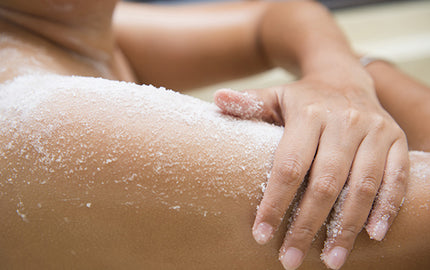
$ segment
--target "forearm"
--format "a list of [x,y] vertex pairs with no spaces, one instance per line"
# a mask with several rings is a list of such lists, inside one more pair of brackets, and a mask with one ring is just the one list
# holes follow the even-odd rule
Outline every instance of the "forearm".
[[318,73],[321,77],[328,78],[333,82],[348,82],[348,76],[352,73],[366,76],[352,54],[348,43],[328,11],[318,3],[311,1],[290,1],[272,2],[259,1],[253,2],[225,3],[171,7],[120,3],[115,12],[114,26],[118,43],[132,64],[141,82],[152,83],[178,89],[184,89],[250,75],[278,66],[306,75]]
[[227,3],[205,4],[174,6],[162,6],[131,3],[119,3],[116,9],[114,19],[114,26],[117,42],[129,60],[139,78],[141,83],[149,83],[159,86],[163,86],[177,90],[182,90],[254,74],[270,68],[259,51],[256,40],[257,26],[260,16],[267,4],[262,2],[238,3]]
[[348,43],[333,19],[330,13],[322,5],[312,1],[297,1],[291,1],[275,2],[268,6],[261,20],[260,33],[264,49],[268,57],[273,64],[289,68],[297,68],[304,74],[325,70],[329,67],[335,67],[336,59],[330,59],[334,56],[351,56],[351,51]]
[[334,89],[343,91],[353,83],[353,78],[359,78],[366,86],[371,85],[371,79],[364,71],[352,53],[350,45],[328,10],[319,3],[312,1],[287,1],[274,3],[268,7],[261,21],[260,34],[265,54],[273,65],[280,66],[297,73],[304,77],[316,77],[320,80],[329,82]]
[[430,151],[430,126],[426,124],[430,122],[430,88],[427,86],[413,79],[390,64],[382,61],[376,61],[367,66],[367,70],[371,75],[375,83],[378,98],[382,105],[391,115],[402,128],[407,135],[409,147],[412,150]]

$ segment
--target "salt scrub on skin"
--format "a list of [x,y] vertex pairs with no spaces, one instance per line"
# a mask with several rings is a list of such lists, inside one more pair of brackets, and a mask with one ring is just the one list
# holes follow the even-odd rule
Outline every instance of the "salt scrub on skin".
[[[424,189],[430,185],[430,164],[427,162],[430,158],[430,152],[415,151],[411,151],[409,155],[410,159],[412,165],[410,169],[410,177],[415,179],[419,183],[418,185]],[[404,206],[399,210],[403,211],[407,211],[414,215],[419,216],[424,211],[430,211],[430,197],[420,199],[420,196],[417,196],[409,190],[408,191],[407,199],[404,200]],[[420,206],[417,207],[409,206],[413,203]],[[415,200],[420,200],[418,202]]]
[[424,181],[430,177],[430,165],[426,162],[420,161],[423,159],[421,158],[426,158],[430,157],[430,153],[428,152],[417,151],[414,151],[410,152],[410,159],[414,161],[414,165],[411,167],[410,174],[412,175],[416,175],[418,179],[423,179],[424,183],[425,182],[427,181]]
[[27,51],[36,50],[26,43],[8,34],[3,32],[0,36],[0,47],[2,47],[2,50],[0,50],[0,59],[2,59],[2,65],[0,68],[0,81],[5,80],[12,75],[16,76],[20,75],[31,74],[33,75],[38,74],[46,74],[45,67],[46,66],[41,63],[45,62],[52,63],[52,58],[46,55],[43,48],[38,48],[38,54],[36,53],[30,57],[22,53],[22,51],[16,48],[22,48]]
[[[330,269],[337,269],[342,265],[340,264],[336,265],[330,262],[329,255],[337,247],[333,248],[337,237],[341,236],[342,230],[342,211],[345,200],[347,198],[349,190],[349,185],[345,186],[338,199],[333,209],[332,215],[327,227],[327,236],[321,258]],[[368,224],[365,227],[370,238],[381,242],[386,236],[385,234],[388,226],[390,217],[395,216],[399,209],[396,209],[392,204],[393,198],[387,195],[393,193],[392,188],[388,187],[381,187],[379,194],[383,194],[383,199],[378,201],[379,204],[385,212],[390,214],[376,215],[373,218],[375,225],[370,228]],[[430,153],[425,152],[411,151],[409,155],[411,161],[410,176],[414,181],[419,182],[418,186],[422,187],[430,185],[430,164],[427,162],[430,157]],[[428,211],[427,203],[429,203],[430,199],[423,199],[422,196],[415,196],[408,191],[407,196],[409,199],[402,198],[400,211],[407,211],[411,214],[414,214],[414,209],[417,213],[421,210]],[[339,258],[345,258],[349,252],[345,249],[340,247],[336,252],[334,262],[340,262]],[[419,203],[415,202],[415,204],[421,204],[418,210],[413,207],[408,209],[408,204],[417,199],[418,198],[422,201]]]
[[[383,213],[372,213],[369,218],[365,228],[370,238],[378,241],[382,241],[387,233],[392,220],[398,213],[399,209],[393,205],[395,199],[393,195],[393,188],[398,188],[398,186],[381,185],[381,187],[378,193],[378,199],[373,207],[376,208],[383,209]],[[410,177],[420,181],[422,186],[428,185],[428,179],[430,175],[429,170],[430,170],[428,162],[422,162],[420,158],[429,157],[430,153],[415,151],[410,151],[409,155],[412,165],[410,169]],[[400,204],[402,206],[406,200],[403,198]],[[409,196],[409,200],[413,200],[414,196]]]
[[342,247],[332,247],[335,243],[337,238],[341,235],[343,230],[342,226],[343,218],[343,208],[346,200],[348,196],[350,187],[347,183],[342,190],[334,206],[332,211],[330,220],[327,225],[327,236],[321,256],[321,260],[331,269],[339,269],[342,265],[347,254],[348,253],[346,249]]
[[[10,185],[19,184],[24,175],[31,177],[28,181],[41,187],[49,183],[65,181],[72,186],[67,193],[59,194],[60,201],[77,207],[97,205],[97,192],[115,186],[116,193],[114,201],[124,206],[137,208],[148,200],[174,211],[186,211],[200,214],[204,216],[220,214],[220,210],[214,208],[210,202],[219,198],[245,198],[252,203],[258,202],[262,195],[262,186],[271,167],[275,150],[283,132],[282,128],[258,121],[245,121],[221,114],[215,105],[165,89],[94,78],[51,75],[28,75],[17,78],[0,86],[0,136],[3,140],[0,159],[2,174],[0,181],[4,186],[11,178]],[[18,156],[23,159],[35,160],[32,168],[16,167],[20,164],[9,164],[6,156]],[[246,181],[237,181],[238,174],[245,175]],[[257,168],[250,169],[249,164],[258,164]],[[272,153],[263,159],[261,153]],[[18,139],[23,141],[20,146],[16,144]],[[215,158],[213,152],[219,153]],[[235,145],[242,151],[237,151]]]
[[335,242],[336,238],[342,234],[342,223],[343,215],[342,213],[344,204],[349,193],[349,185],[347,184],[342,190],[334,206],[333,207],[333,211],[332,211],[330,220],[327,226],[327,239],[325,243],[323,253],[324,253],[331,248],[333,243]]

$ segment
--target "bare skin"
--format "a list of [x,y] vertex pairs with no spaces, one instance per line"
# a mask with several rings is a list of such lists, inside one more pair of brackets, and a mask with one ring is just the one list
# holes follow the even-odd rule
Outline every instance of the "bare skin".
[[[308,171],[310,178],[307,193],[303,198],[300,212],[290,235],[286,236],[280,256],[286,269],[294,269],[298,267],[350,175],[351,196],[343,212],[355,212],[344,220],[349,232],[339,237],[333,247],[338,255],[332,254],[331,249],[325,249],[327,261],[334,257],[345,260],[360,229],[366,222],[370,237],[381,241],[397,214],[377,205],[372,209],[373,202],[395,194],[395,199],[390,200],[393,209],[398,209],[405,192],[408,168],[407,143],[405,135],[399,126],[378,102],[371,77],[360,65],[344,37],[327,11],[318,4],[311,1],[290,1],[270,2],[259,2],[174,8],[119,5],[115,18],[118,40],[140,80],[177,88],[182,88],[250,74],[276,66],[297,72],[302,76],[296,83],[253,92],[265,105],[264,120],[286,126],[285,132],[277,150],[267,190],[259,208],[252,230],[256,242],[266,244],[275,233],[286,211]],[[389,195],[375,197],[380,187],[391,191]],[[385,225],[376,227],[376,223],[382,216],[387,217]],[[226,98],[222,101],[227,104],[234,104],[233,100]],[[327,264],[332,268],[339,268],[342,262],[333,265]]]
[[[152,120],[124,116],[125,104],[116,104],[117,108],[104,115],[93,109],[107,104],[97,99],[90,106],[86,97],[78,95],[74,103],[65,98],[43,104],[35,110],[36,114],[46,112],[47,105],[51,112],[42,119],[43,126],[56,121],[63,112],[69,112],[71,125],[65,125],[43,140],[49,153],[65,152],[73,146],[82,144],[90,145],[97,150],[92,162],[86,164],[87,172],[70,174],[69,181],[63,181],[65,171],[47,172],[39,168],[29,171],[32,166],[21,166],[17,173],[21,178],[50,179],[46,184],[14,180],[12,185],[4,185],[1,205],[3,219],[1,231],[7,232],[1,254],[3,262],[18,268],[56,269],[68,265],[72,268],[91,269],[103,267],[120,268],[171,269],[212,269],[229,268],[233,265],[239,269],[281,268],[277,258],[277,251],[281,245],[285,231],[285,225],[267,246],[262,247],[255,244],[249,231],[261,191],[253,179],[264,180],[268,169],[263,165],[273,158],[273,150],[270,146],[259,151],[255,159],[249,160],[247,173],[236,171],[225,177],[225,191],[236,192],[238,183],[243,183],[247,196],[228,198],[214,188],[198,185],[186,196],[179,196],[167,205],[159,202],[160,193],[176,198],[167,176],[158,176],[156,194],[143,192],[139,185],[127,186],[123,184],[105,183],[106,179],[129,177],[132,171],[138,176],[136,182],[149,189],[155,184],[150,181],[157,170],[154,160],[147,157],[135,160],[128,158],[150,152],[148,142],[158,139],[167,143],[151,147],[152,152],[173,151],[169,145],[180,129],[183,141],[190,141],[198,135],[220,132],[221,141],[208,138],[204,146],[193,144],[179,149],[189,158],[183,160],[188,169],[176,165],[170,173],[182,178],[185,183],[195,183],[195,169],[208,168],[199,177],[204,178],[212,177],[211,171],[224,171],[227,165],[240,166],[237,162],[245,159],[245,152],[256,138],[249,139],[249,145],[232,144],[230,131],[220,131],[212,126],[193,126],[184,128],[166,120],[161,115],[149,110]],[[28,17],[21,18],[9,10],[1,9],[1,23],[2,35],[13,39],[2,39],[1,48],[9,67],[0,74],[2,82],[25,73],[48,72],[66,75],[100,76],[112,79],[135,81],[139,79],[138,69],[129,66],[121,51],[109,42],[97,42],[89,35],[83,35],[79,43],[60,35],[70,28],[65,27],[52,31],[39,25],[45,21],[26,21]],[[424,267],[428,265],[423,252],[428,251],[427,236],[428,213],[424,206],[429,194],[423,175],[412,176],[403,218],[389,231],[393,236],[380,244],[374,244],[361,233],[346,268],[377,267]],[[7,181],[16,165],[23,162],[22,156],[11,150],[2,161],[2,181]],[[320,233],[302,267],[322,267],[319,257],[323,237]],[[29,144],[27,134],[18,132],[14,143],[26,150],[29,157],[27,165],[39,162],[39,152],[23,147]],[[190,205],[191,195],[197,195],[200,207],[211,210],[205,215],[201,208],[177,211],[171,203],[177,201]],[[97,168],[103,168],[113,145],[123,149],[123,153],[112,166],[98,173]],[[71,168],[84,152],[79,148],[72,151],[69,159],[61,164]],[[393,86],[385,83],[378,92],[381,103],[388,109],[388,89]],[[109,136],[118,131],[111,123],[112,118],[123,124],[124,137],[114,140]],[[154,124],[165,121],[166,129],[160,137],[148,132],[154,129]],[[83,139],[68,136],[73,133],[82,134],[88,131],[83,123],[91,123],[94,133]],[[192,153],[203,153],[213,159],[198,164]],[[97,31],[108,40],[113,38],[112,29],[102,27]],[[11,139],[10,133],[2,133],[2,145],[8,145]],[[413,141],[422,146],[429,135],[424,135]],[[427,89],[405,78],[402,82],[423,89]],[[31,33],[27,25],[33,25],[38,34]],[[113,9],[113,5],[101,5],[107,8],[106,15]],[[67,19],[65,10],[56,20]],[[100,2],[94,1],[93,9],[98,11]],[[414,157],[413,161],[426,159],[426,155]],[[48,42],[40,29],[51,35]],[[266,68],[262,66],[235,76]],[[63,143],[57,144],[62,135],[68,139]],[[95,19],[109,21],[109,15]],[[12,47],[18,54],[9,54]],[[147,170],[141,171],[145,164],[149,164]],[[5,6],[15,2],[4,1]],[[231,160],[233,154],[237,154],[237,159]],[[347,241],[352,246],[353,237]],[[272,129],[263,125],[261,129]],[[405,233],[404,228],[413,231]],[[394,251],[386,255],[386,250]]]
[[[343,235],[338,241],[345,260],[357,234],[372,210],[373,218],[368,221],[368,228],[374,228],[379,216],[390,216],[381,230],[369,230],[371,237],[381,241],[397,213],[387,213],[385,208],[372,208],[378,189],[384,185],[397,197],[391,201],[393,210],[398,208],[405,193],[405,181],[409,165],[406,139],[400,127],[378,103],[371,78],[360,65],[344,37],[327,10],[313,1],[262,2],[242,3],[175,8],[155,7],[122,3],[117,7],[113,29],[110,20],[116,1],[65,1],[54,0],[46,3],[13,1],[3,1],[1,15],[5,20],[35,34],[34,38],[42,37],[50,41],[48,46],[55,44],[50,50],[64,53],[64,49],[77,53],[64,58],[71,58],[59,67],[55,64],[44,65],[46,69],[63,74],[79,74],[150,83],[180,89],[247,75],[280,66],[301,74],[303,79],[292,86],[279,86],[276,91],[263,91],[262,97],[277,122],[287,127],[276,154],[270,180],[252,229],[255,240],[261,244],[267,243],[275,233],[307,171],[311,170],[308,193],[303,199],[303,210],[295,221],[292,237],[286,237],[284,246],[295,248],[294,256],[284,256],[288,249],[282,249],[280,255],[286,268],[297,268],[307,252],[315,235],[324,222],[347,179],[348,173],[352,173],[350,202],[344,211],[357,213],[346,220],[352,236]],[[47,40],[38,40],[31,43],[36,45]],[[85,66],[75,73],[76,65]],[[391,175],[382,182],[384,175]],[[35,67],[44,62],[38,60]],[[340,268],[340,264],[331,268]]]
[[[29,267],[33,269],[95,269],[99,268],[122,269],[283,269],[278,260],[278,253],[287,227],[285,223],[280,231],[268,245],[261,246],[255,243],[249,231],[262,193],[260,184],[265,181],[277,140],[269,140],[258,149],[261,134],[250,135],[239,127],[226,129],[205,120],[205,114],[186,122],[174,116],[181,108],[167,99],[164,111],[148,109],[141,113],[142,99],[130,96],[128,88],[122,88],[124,98],[132,100],[124,103],[108,96],[87,94],[76,85],[43,102],[31,112],[31,117],[19,122],[19,128],[1,133],[2,156],[1,160],[2,192],[0,200],[2,220],[0,227],[2,233],[2,263],[6,268],[25,269]],[[370,240],[364,231],[359,235],[349,259],[342,269],[380,269],[386,267],[392,269],[423,269],[429,266],[428,255],[430,213],[428,209],[430,187],[428,178],[430,174],[428,154],[412,154],[412,172],[405,204],[385,240],[381,242]],[[325,269],[319,257],[326,233],[323,228],[302,265],[301,269]],[[278,128],[256,123],[252,128],[270,136]],[[2,127],[9,127],[15,121],[2,121]],[[225,120],[219,115],[221,126],[233,120]],[[147,92],[150,105],[153,93]],[[193,105],[189,104],[190,114],[194,112]],[[49,134],[43,131],[49,127]]]

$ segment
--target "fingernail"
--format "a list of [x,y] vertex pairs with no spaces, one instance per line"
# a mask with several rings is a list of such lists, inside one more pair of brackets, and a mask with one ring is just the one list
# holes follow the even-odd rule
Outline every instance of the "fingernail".
[[377,222],[374,228],[372,233],[370,234],[370,238],[378,241],[382,241],[386,234],[388,230],[388,225],[387,221],[381,220]]
[[282,255],[279,259],[285,269],[286,270],[294,270],[298,268],[302,262],[304,255],[304,253],[300,250],[296,248],[292,247],[291,247],[289,248],[288,248],[284,255]]
[[259,224],[253,232],[254,239],[260,244],[264,244],[268,242],[270,239],[272,235],[273,231],[273,227],[267,223],[263,222]]
[[340,269],[344,263],[345,263],[348,252],[348,250],[342,247],[335,247],[330,251],[328,255],[324,257],[325,264],[330,268],[333,269]]

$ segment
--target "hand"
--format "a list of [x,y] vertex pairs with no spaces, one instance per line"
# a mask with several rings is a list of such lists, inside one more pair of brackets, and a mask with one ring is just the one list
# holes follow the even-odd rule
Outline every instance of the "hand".
[[[247,91],[243,93],[220,89],[215,96],[215,103],[226,113],[243,118],[259,118],[265,121],[285,126],[285,130],[275,155],[273,166],[265,193],[258,210],[253,227],[253,236],[258,243],[265,244],[272,238],[304,178],[309,171],[308,185],[302,197],[280,252],[280,260],[286,269],[295,269],[300,266],[316,234],[327,218],[337,198],[338,202],[331,221],[328,226],[327,239],[322,257],[327,266],[333,269],[338,269],[343,265],[356,237],[367,221],[366,229],[370,237],[379,241],[383,239],[396,215],[406,191],[406,182],[409,170],[408,148],[404,133],[392,118],[380,105],[374,92],[372,83],[365,80],[354,83],[350,82],[347,86],[331,84],[324,77],[308,77],[294,83],[279,87]],[[342,196],[338,197],[343,189]]]

